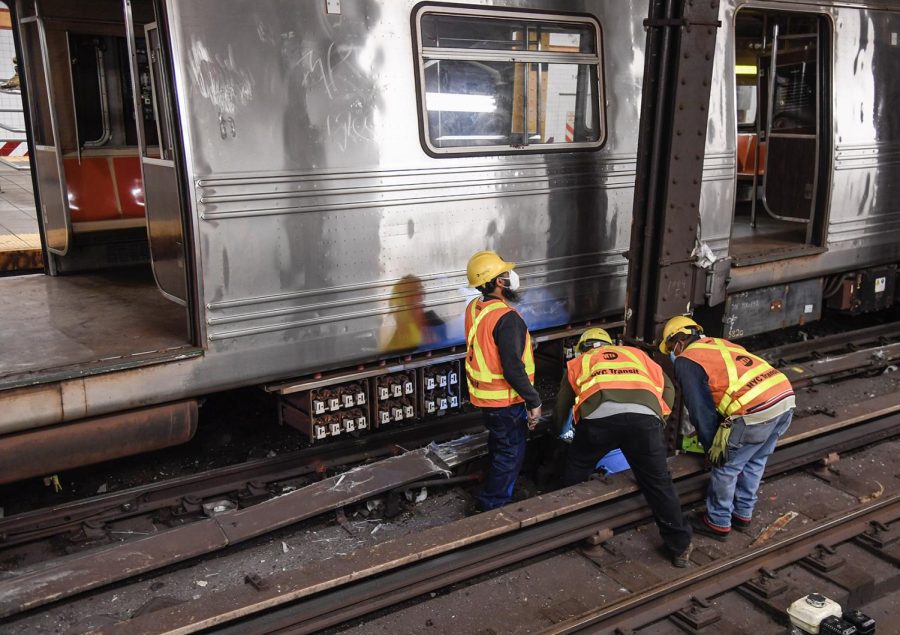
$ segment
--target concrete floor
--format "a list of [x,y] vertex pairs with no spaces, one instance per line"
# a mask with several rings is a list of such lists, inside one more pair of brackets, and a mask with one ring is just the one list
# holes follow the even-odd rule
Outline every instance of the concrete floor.
[[40,248],[40,242],[37,217],[30,170],[18,170],[0,161],[0,251],[5,251]]

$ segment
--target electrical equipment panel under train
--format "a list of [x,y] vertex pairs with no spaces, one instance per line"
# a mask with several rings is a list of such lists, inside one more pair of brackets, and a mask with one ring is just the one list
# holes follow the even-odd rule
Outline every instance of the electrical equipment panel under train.
[[281,423],[290,425],[305,434],[312,443],[350,434],[357,436],[373,429],[411,423],[460,411],[467,400],[464,393],[460,360],[456,359],[421,367],[383,373],[373,376],[321,386],[279,397],[279,415]]

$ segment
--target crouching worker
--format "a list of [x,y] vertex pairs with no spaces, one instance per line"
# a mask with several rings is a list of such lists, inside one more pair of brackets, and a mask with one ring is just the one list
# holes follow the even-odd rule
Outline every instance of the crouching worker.
[[723,541],[729,536],[732,527],[745,528],[750,524],[757,499],[757,492],[767,461],[780,437],[790,426],[795,404],[794,393],[790,382],[781,372],[740,346],[723,339],[705,337],[702,328],[688,316],[674,316],[664,326],[660,350],[673,356],[676,379],[681,388],[684,401],[712,466],[706,513],[692,519],[696,532]]
[[611,337],[603,328],[590,328],[582,335],[577,346],[579,355],[567,364],[567,375],[562,380],[555,412],[556,429],[560,431],[574,406],[575,433],[565,468],[563,481],[566,486],[586,481],[593,472],[599,459],[613,449],[620,448],[628,462],[643,494],[652,511],[661,536],[675,567],[686,567],[690,556],[692,531],[683,514],[666,461],[667,455],[664,433],[664,420],[670,413],[674,395],[673,385],[661,368],[642,351],[634,347],[613,345]]

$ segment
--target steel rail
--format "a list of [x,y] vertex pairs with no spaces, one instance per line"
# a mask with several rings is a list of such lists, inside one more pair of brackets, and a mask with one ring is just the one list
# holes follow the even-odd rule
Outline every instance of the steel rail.
[[888,344],[874,346],[853,351],[827,355],[823,358],[804,362],[804,374],[799,376],[792,373],[790,368],[782,369],[789,377],[794,389],[830,382],[866,373],[872,371],[878,371],[900,361],[900,342],[893,342]]
[[[229,619],[209,620],[217,625],[217,633],[272,633],[276,632],[309,633],[341,624],[421,595],[498,569],[573,543],[594,534],[601,529],[616,529],[649,518],[650,513],[641,495],[631,494],[611,502],[534,525],[505,536],[491,539],[417,563],[396,569],[370,579],[341,586],[320,596],[284,604],[256,614],[244,615],[227,626]],[[862,423],[853,428],[843,429],[800,443],[777,449],[767,465],[766,478],[813,463],[832,452],[841,452],[864,446],[900,434],[900,414],[894,413]],[[708,480],[704,473],[678,480],[675,486],[683,503],[691,503],[703,499]],[[159,633],[191,633],[201,628],[183,624],[167,624],[161,615],[154,623]],[[123,633],[129,628],[126,621]]]
[[881,338],[900,338],[900,324],[894,322],[851,331],[832,334],[799,342],[788,343],[763,350],[758,355],[772,361],[782,358],[795,358],[816,353],[822,353],[840,349],[850,345],[855,345],[861,342],[876,341]]
[[86,521],[116,521],[166,508],[178,507],[186,500],[198,507],[200,499],[235,493],[249,488],[264,493],[267,484],[291,480],[339,466],[352,464],[400,453],[405,449],[436,440],[446,440],[480,428],[480,416],[476,413],[469,413],[452,419],[446,418],[421,424],[413,428],[388,431],[371,437],[321,447],[313,446],[283,455],[223,467],[201,473],[170,479],[7,517],[0,519],[0,548],[17,545],[78,529]]
[[[645,503],[640,496],[634,495],[614,502],[614,510],[606,509],[599,524],[600,515],[584,513],[564,520],[554,521],[491,543],[477,545],[462,552],[444,555],[418,566],[412,571],[401,569],[336,592],[306,601],[301,605],[285,607],[235,623],[216,631],[223,635],[255,634],[288,632],[299,634],[314,633],[386,608],[436,590],[480,576],[534,557],[538,557],[589,537],[606,528],[623,526],[646,519]],[[298,620],[297,611],[303,611],[303,617]]]

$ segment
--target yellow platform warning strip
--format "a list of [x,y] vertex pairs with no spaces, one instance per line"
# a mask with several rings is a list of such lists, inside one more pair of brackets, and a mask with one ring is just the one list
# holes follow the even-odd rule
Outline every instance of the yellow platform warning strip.
[[26,170],[30,169],[29,156],[13,156],[0,156],[0,163],[2,163],[18,170]]
[[39,234],[0,235],[0,272],[37,270],[43,268],[42,254]]

